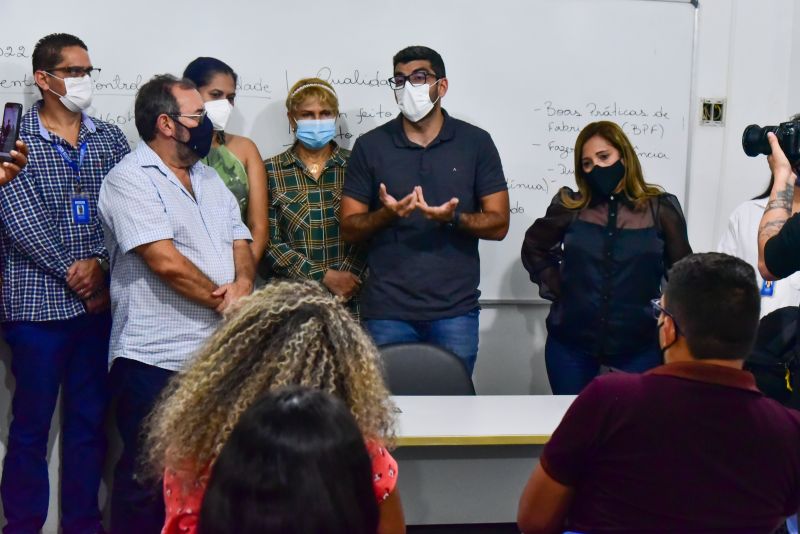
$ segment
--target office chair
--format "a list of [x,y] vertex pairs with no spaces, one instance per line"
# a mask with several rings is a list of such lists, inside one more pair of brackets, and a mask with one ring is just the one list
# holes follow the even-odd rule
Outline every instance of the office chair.
[[385,380],[388,388],[393,395],[475,395],[474,385],[461,360],[453,353],[439,346],[426,343],[400,343],[380,347],[383,363]]

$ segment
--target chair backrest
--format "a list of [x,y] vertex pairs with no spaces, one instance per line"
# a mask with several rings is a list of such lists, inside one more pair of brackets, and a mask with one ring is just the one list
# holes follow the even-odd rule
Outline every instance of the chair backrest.
[[475,395],[474,385],[464,365],[456,355],[439,346],[425,343],[401,343],[380,347],[384,368],[384,375],[387,386],[393,395]]

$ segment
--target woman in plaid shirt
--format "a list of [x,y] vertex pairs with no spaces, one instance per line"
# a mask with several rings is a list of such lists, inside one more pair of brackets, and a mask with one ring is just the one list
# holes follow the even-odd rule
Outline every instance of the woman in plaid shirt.
[[320,282],[333,294],[350,301],[350,310],[357,311],[357,297],[365,265],[364,248],[344,243],[340,233],[340,212],[341,192],[350,151],[342,148],[333,139],[336,133],[336,120],[339,114],[338,99],[332,86],[320,78],[303,78],[293,85],[286,100],[287,116],[296,140],[291,148],[265,161],[268,180],[270,205],[268,213],[270,238],[266,257],[273,274],[279,277],[314,280]]

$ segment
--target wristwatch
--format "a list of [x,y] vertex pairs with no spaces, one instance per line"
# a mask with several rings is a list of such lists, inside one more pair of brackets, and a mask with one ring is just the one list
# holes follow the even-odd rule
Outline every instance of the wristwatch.
[[105,259],[101,257],[96,257],[96,259],[101,269],[104,273],[108,273],[110,268],[108,260]]
[[451,229],[457,229],[459,226],[461,214],[461,211],[457,208],[456,208],[453,213],[453,218],[447,223],[446,224],[447,227]]

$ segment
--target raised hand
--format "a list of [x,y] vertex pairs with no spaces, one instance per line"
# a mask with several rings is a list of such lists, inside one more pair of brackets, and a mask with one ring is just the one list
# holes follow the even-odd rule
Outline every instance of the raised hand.
[[399,217],[404,218],[409,216],[417,207],[418,198],[417,196],[416,189],[398,201],[397,199],[388,193],[385,184],[381,183],[379,189],[379,198],[382,204],[394,214]]
[[29,153],[27,145],[22,140],[17,140],[16,143],[17,150],[12,150],[10,153],[12,160],[11,162],[3,162],[0,166],[0,186],[4,185],[9,182],[17,176],[21,170],[27,163],[27,157]]
[[455,210],[459,202],[458,198],[454,197],[439,206],[429,206],[424,198],[423,191],[421,186],[416,186],[415,191],[417,198],[417,206],[423,213],[427,219],[435,220],[439,222],[447,223],[453,221]]

